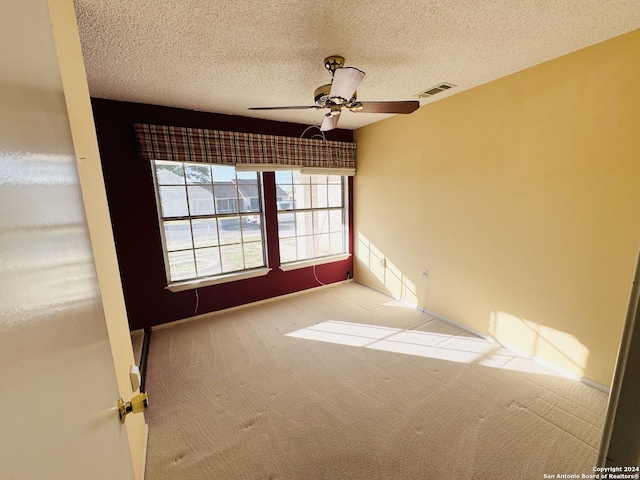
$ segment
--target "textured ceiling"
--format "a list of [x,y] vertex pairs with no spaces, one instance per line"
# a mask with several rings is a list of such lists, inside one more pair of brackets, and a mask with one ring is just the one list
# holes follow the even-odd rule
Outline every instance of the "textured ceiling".
[[[96,97],[320,125],[324,111],[246,111],[251,106],[312,105],[314,88],[331,81],[322,63],[326,56],[336,54],[346,57],[346,66],[356,66],[368,74],[358,90],[358,100],[417,100],[416,94],[439,83],[447,81],[458,86],[421,103],[434,101],[638,28],[640,24],[640,0],[382,0],[340,1],[276,0],[265,1],[219,0],[75,0],[77,14],[91,96]],[[389,116],[343,112],[339,127],[353,129]]]

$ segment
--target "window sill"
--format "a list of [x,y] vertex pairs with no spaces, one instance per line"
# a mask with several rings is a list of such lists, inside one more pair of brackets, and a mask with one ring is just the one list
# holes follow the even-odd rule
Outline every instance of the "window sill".
[[284,264],[279,267],[281,271],[288,271],[307,267],[312,266],[319,265],[341,261],[348,259],[352,254],[341,254],[337,255],[325,257]]
[[266,275],[271,271],[271,268],[267,267],[241,272],[200,279],[190,280],[182,282],[173,282],[164,288],[173,292],[177,292],[225,283],[259,277]]

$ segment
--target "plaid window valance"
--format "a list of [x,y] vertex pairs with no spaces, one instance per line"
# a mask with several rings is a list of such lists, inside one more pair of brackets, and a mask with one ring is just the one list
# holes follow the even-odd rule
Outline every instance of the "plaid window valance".
[[253,164],[261,167],[270,166],[333,169],[347,169],[355,171],[356,161],[356,144],[352,143],[247,133],[145,124],[134,124],[141,156],[146,160],[159,160],[242,165]]

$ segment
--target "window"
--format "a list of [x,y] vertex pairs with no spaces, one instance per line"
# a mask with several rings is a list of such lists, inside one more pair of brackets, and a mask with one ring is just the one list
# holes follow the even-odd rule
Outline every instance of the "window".
[[345,177],[338,175],[315,175],[303,174],[297,171],[277,171],[275,175],[276,181],[276,196],[278,215],[278,228],[281,264],[284,264],[347,253],[345,193]]
[[265,251],[262,224],[262,189],[258,172],[236,172],[234,166],[164,161],[153,161],[157,192],[161,231],[163,238],[169,283],[211,277],[265,267]]

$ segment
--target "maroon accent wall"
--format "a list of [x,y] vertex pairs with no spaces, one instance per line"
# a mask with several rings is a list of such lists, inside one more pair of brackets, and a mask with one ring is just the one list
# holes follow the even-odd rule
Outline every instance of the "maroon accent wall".
[[[272,269],[267,276],[198,288],[198,310],[196,311],[196,291],[171,292],[165,289],[166,279],[161,240],[150,164],[138,157],[133,126],[135,122],[299,137],[309,125],[280,122],[101,99],[92,99],[99,147],[129,323],[132,330],[149,327],[189,317],[303,290],[318,286],[311,267],[285,272],[279,269],[279,249],[277,240],[277,214],[275,208],[275,179],[273,173],[264,173],[264,187],[266,200],[265,227],[270,241],[267,245],[268,264]],[[316,275],[321,282],[327,284],[344,280],[349,272],[353,273],[352,258],[316,267]],[[353,141],[353,131],[337,129],[326,134],[328,140]],[[353,181],[349,178],[349,231],[353,231],[352,213],[353,197]],[[349,234],[349,251],[353,253],[353,233]],[[313,131],[304,136],[309,137]]]

